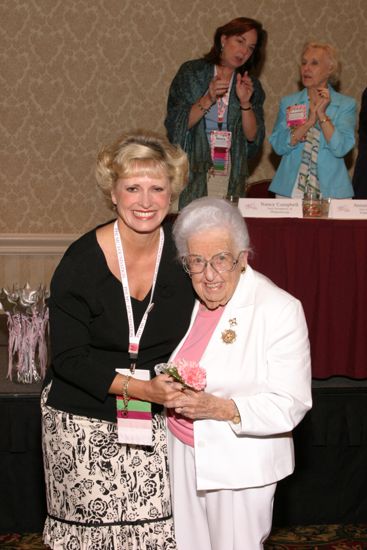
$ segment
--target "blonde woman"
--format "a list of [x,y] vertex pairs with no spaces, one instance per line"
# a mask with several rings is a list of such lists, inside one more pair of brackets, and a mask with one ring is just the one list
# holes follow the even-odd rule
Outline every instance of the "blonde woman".
[[300,70],[303,90],[285,97],[281,100],[278,116],[270,138],[270,142],[275,152],[283,158],[270,186],[271,191],[281,196],[292,197],[303,196],[307,185],[317,196],[340,198],[351,198],[353,194],[352,184],[345,165],[344,156],[355,146],[356,102],[353,98],[337,93],[333,86],[339,79],[340,65],[336,49],[330,44],[325,43],[307,42],[302,50]]
[[[153,372],[154,365],[167,359],[187,329],[194,301],[190,281],[175,260],[175,252],[170,225],[164,222],[171,203],[185,185],[188,167],[185,153],[159,135],[140,131],[122,135],[116,142],[100,151],[97,166],[97,180],[116,215],[116,219],[85,234],[68,249],[55,273],[51,284],[50,315],[52,363],[42,395],[44,461],[48,512],[44,532],[44,542],[52,548],[105,549],[139,550],[143,548],[176,549],[172,520],[166,450],[166,432],[161,412],[162,404],[178,395],[180,386],[168,382],[168,375],[143,380],[139,374]],[[133,434],[136,444],[120,442],[117,426],[117,395],[123,396],[123,418],[132,398],[151,405],[151,445],[144,445],[146,423],[135,422]],[[116,368],[125,368],[129,374],[116,373]]]

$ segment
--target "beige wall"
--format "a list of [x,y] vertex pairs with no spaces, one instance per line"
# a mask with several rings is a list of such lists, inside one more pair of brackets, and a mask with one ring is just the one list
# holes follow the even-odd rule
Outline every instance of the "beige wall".
[[[96,188],[93,171],[96,154],[101,144],[112,139],[123,129],[146,127],[162,130],[167,92],[171,80],[181,62],[199,56],[209,49],[214,29],[235,16],[244,15],[260,19],[268,32],[267,55],[261,78],[267,97],[265,105],[267,136],[271,131],[280,97],[296,90],[298,77],[297,62],[301,46],[306,39],[328,40],[340,48],[343,64],[341,91],[359,100],[366,83],[367,35],[367,2],[363,0],[250,0],[185,0],[1,0],[0,12],[0,233],[25,233],[78,234],[111,217]],[[251,180],[273,176],[274,166],[270,158],[270,149],[267,143],[251,176]]]

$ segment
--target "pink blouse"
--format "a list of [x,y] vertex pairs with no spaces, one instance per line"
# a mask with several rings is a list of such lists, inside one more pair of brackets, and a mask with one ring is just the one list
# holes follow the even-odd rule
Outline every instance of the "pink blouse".
[[[177,355],[170,360],[173,361],[183,359],[199,363],[202,356],[219,321],[225,308],[226,307],[219,307],[214,310],[207,309],[204,305],[200,304],[197,314],[191,329]],[[174,412],[174,409],[169,409],[167,414],[168,418],[168,427],[172,434],[185,444],[194,447],[194,442],[193,421]]]

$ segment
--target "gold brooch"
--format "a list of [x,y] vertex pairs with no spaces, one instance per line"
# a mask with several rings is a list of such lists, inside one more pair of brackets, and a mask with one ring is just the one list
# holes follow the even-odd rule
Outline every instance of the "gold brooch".
[[[236,339],[237,336],[235,331],[231,328],[229,328],[222,332],[221,336],[224,343],[229,344],[233,343]],[[232,318],[234,319],[229,319],[229,323],[230,327],[236,326],[237,324],[236,318]]]

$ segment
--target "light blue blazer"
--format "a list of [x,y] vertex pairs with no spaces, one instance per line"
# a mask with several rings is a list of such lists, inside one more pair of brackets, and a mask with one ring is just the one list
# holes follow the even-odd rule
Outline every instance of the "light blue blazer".
[[[356,112],[357,106],[355,99],[338,93],[329,85],[331,101],[326,111],[335,128],[333,135],[329,144],[321,131],[317,167],[321,193],[324,197],[343,198],[353,198],[353,188],[344,161],[344,156],[354,147],[355,141]],[[269,188],[272,192],[289,197],[291,196],[300,166],[304,142],[300,142],[294,146],[290,145],[290,133],[286,123],[286,110],[288,106],[299,104],[306,104],[308,113],[309,105],[307,90],[303,89],[302,91],[285,97],[281,100],[278,116],[272,133],[269,140],[275,152],[282,157],[281,162]]]

